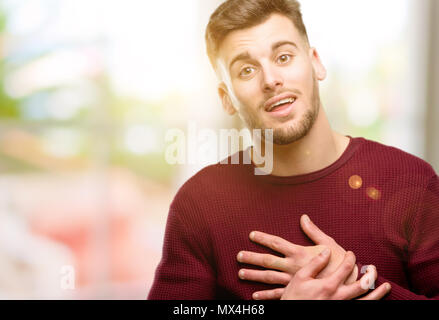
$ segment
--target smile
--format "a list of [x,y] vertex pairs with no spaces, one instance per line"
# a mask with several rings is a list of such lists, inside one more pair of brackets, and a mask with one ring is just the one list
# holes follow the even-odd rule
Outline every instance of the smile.
[[286,106],[295,102],[296,99],[294,98],[288,98],[278,101],[278,102],[271,105],[269,107],[267,111],[267,112],[271,112],[275,111],[283,106],[285,107]]
[[289,116],[297,99],[295,95],[289,94],[283,94],[272,98],[268,100],[265,104],[265,111],[270,114],[271,117],[282,118]]

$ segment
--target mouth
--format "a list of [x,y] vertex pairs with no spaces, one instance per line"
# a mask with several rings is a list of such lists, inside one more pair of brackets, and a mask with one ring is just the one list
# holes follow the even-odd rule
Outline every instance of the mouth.
[[279,96],[271,99],[266,102],[265,107],[265,111],[269,113],[273,116],[282,117],[289,115],[297,98],[294,96],[289,95],[285,96]]
[[273,112],[286,106],[295,102],[296,99],[294,98],[286,98],[288,99],[283,99],[279,101],[278,102],[271,105],[265,110],[268,112]]

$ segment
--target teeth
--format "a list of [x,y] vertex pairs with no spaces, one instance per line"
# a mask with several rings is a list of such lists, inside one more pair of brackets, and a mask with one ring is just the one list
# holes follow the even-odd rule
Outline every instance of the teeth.
[[293,103],[295,100],[295,98],[288,98],[286,99],[280,100],[280,101],[272,105],[269,109],[270,112],[273,108],[274,108],[280,105],[287,103]]

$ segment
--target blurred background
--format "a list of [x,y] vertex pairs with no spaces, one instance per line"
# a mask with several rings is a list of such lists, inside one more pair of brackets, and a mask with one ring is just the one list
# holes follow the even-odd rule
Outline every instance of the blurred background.
[[[1,0],[0,8],[0,299],[145,299],[152,283],[155,269],[160,259],[168,208],[178,188],[191,176],[208,163],[172,165],[165,162],[165,133],[173,127],[187,132],[189,120],[200,128],[242,128],[238,118],[228,116],[223,112],[216,93],[216,79],[205,54],[204,31],[210,15],[222,1],[214,0],[104,0]],[[302,0],[302,10],[312,46],[316,47],[328,71],[328,77],[321,85],[322,102],[335,131],[354,136],[361,136],[400,148],[426,160],[438,171],[439,163],[439,0]]]

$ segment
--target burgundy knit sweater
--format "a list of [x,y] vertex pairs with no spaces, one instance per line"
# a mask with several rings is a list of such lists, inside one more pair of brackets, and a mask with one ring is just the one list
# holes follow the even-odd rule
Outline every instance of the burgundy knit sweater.
[[300,229],[299,218],[306,213],[320,229],[335,239],[344,249],[353,251],[360,266],[370,264],[376,265],[379,276],[375,287],[386,281],[391,283],[392,291],[385,299],[418,299],[439,298],[439,178],[431,166],[424,161],[401,150],[362,138],[350,138],[350,143],[341,157],[331,165],[313,173],[289,177],[255,176],[253,164],[242,164],[243,152],[240,153],[241,164],[218,164],[206,167],[190,179],[180,188],[171,205],[167,222],[162,257],[147,299],[251,299],[252,292],[281,286],[263,284],[239,279],[238,270],[243,267],[256,268],[236,261],[238,251],[245,250],[265,253],[273,251],[249,241],[249,233],[254,230],[276,235],[296,244],[307,246],[314,244]]

